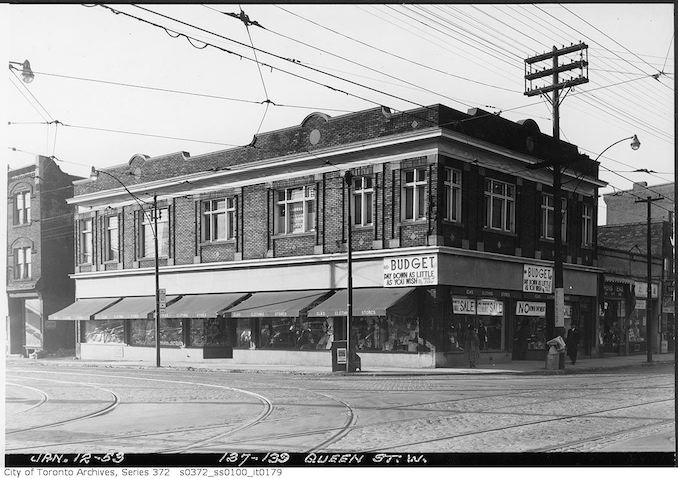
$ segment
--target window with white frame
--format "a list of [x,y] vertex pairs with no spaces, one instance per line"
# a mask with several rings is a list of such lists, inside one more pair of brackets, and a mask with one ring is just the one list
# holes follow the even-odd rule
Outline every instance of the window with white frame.
[[427,171],[423,168],[419,168],[410,170],[404,172],[404,183],[403,187],[404,197],[403,207],[405,220],[418,220],[426,218],[426,197]]
[[275,211],[276,217],[276,232],[279,234],[294,234],[307,232],[315,230],[316,214],[315,186],[303,186],[303,187],[289,188],[277,191],[277,199]]
[[444,183],[443,205],[444,219],[454,222],[461,222],[461,194],[462,190],[461,179],[461,171],[451,168],[444,168]]
[[[542,203],[541,207],[542,211],[542,226],[541,237],[545,239],[554,239],[554,222],[555,218],[554,203],[554,196],[547,194],[542,194]],[[561,198],[561,210],[562,214],[561,231],[561,240],[566,240],[567,208],[567,201],[565,198]]]
[[106,216],[104,220],[105,234],[104,238],[105,242],[105,261],[116,261],[119,257],[119,236],[118,215],[113,216]]
[[202,201],[202,237],[203,241],[208,242],[220,241],[233,239],[235,236],[235,214],[236,210],[235,203],[235,197],[221,199]]
[[486,215],[485,222],[485,228],[507,232],[514,232],[515,226],[515,185],[487,178],[485,181],[485,189],[484,198]]
[[13,223],[16,225],[27,224],[31,222],[31,191],[26,191],[18,193],[14,196],[14,219]]
[[582,245],[589,246],[593,244],[593,207],[588,204],[583,204],[582,215]]
[[93,257],[93,233],[92,229],[93,219],[84,219],[80,221],[80,264],[87,264],[92,263]]
[[154,224],[153,213],[157,214],[157,228],[158,250],[158,257],[168,257],[169,243],[169,219],[168,208],[163,209],[149,210],[142,213],[142,222],[140,244],[141,246],[140,257],[151,258],[155,258],[154,231]]
[[14,279],[19,280],[26,279],[30,279],[32,275],[31,265],[32,259],[31,261],[32,247],[23,247],[14,249]]
[[373,212],[374,194],[373,181],[371,177],[353,177],[352,205],[353,209],[353,224],[360,226],[369,226],[373,224]]

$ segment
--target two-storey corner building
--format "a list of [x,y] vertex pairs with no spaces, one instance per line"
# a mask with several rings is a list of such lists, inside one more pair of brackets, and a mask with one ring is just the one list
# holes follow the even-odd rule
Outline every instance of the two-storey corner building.
[[[378,365],[441,367],[463,363],[463,345],[468,325],[478,329],[482,363],[542,358],[552,334],[546,315],[552,315],[553,207],[552,177],[548,171],[527,167],[556,155],[573,162],[563,182],[566,318],[585,331],[584,350],[588,355],[595,344],[597,298],[596,203],[599,186],[597,164],[578,152],[576,147],[542,134],[533,120],[515,123],[477,109],[464,113],[439,105],[393,114],[378,108],[335,117],[314,112],[299,125],[258,135],[249,146],[190,157],[186,152],[151,158],[139,155],[93,180],[76,181],[72,203],[76,208],[76,302],[53,318],[78,318],[81,358],[151,359],[154,355],[154,249],[149,200],[157,194],[160,285],[167,292],[160,332],[163,360],[200,360],[217,356],[241,363],[313,363],[330,365],[330,343],[346,337],[347,237],[352,239],[353,316],[350,330],[364,369]],[[351,172],[350,186],[343,176]]]
[[51,158],[38,156],[34,164],[8,171],[7,200],[7,272],[8,320],[7,325],[8,353],[25,355],[41,351],[45,353],[73,353],[75,346],[75,322],[47,321],[48,316],[73,302],[75,295],[75,281],[68,276],[73,273],[73,249],[74,245],[73,224],[73,209],[65,200],[73,196],[73,181],[80,178],[64,173]]

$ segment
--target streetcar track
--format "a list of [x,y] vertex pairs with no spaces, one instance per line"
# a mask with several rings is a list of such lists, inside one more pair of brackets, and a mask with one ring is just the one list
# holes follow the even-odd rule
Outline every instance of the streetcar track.
[[39,401],[31,406],[25,409],[13,413],[24,413],[29,411],[42,405],[50,399],[47,393],[39,389],[25,385],[9,382],[5,382],[5,385],[8,385],[28,389],[37,392],[41,397]]

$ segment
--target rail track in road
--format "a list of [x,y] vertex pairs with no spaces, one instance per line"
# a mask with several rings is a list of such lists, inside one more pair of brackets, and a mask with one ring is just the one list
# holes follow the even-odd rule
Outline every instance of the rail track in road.
[[36,392],[40,395],[40,399],[34,404],[25,409],[21,410],[14,411],[15,414],[20,413],[25,413],[42,405],[49,400],[49,396],[45,391],[32,387],[26,385],[9,382],[6,382],[5,385],[8,386],[12,386],[16,387],[30,390]]

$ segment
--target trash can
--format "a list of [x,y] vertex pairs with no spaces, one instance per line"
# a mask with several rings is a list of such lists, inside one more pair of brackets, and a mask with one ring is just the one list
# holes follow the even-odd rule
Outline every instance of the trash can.
[[[347,344],[346,340],[334,340],[331,347],[332,361],[332,372],[343,372],[347,371],[346,363],[348,355],[347,350]],[[361,370],[361,361],[359,356],[354,351],[351,355],[348,371],[353,373],[357,370]]]
[[545,368],[548,370],[556,370],[565,368],[565,343],[559,335],[558,337],[548,341],[549,350],[546,356]]

